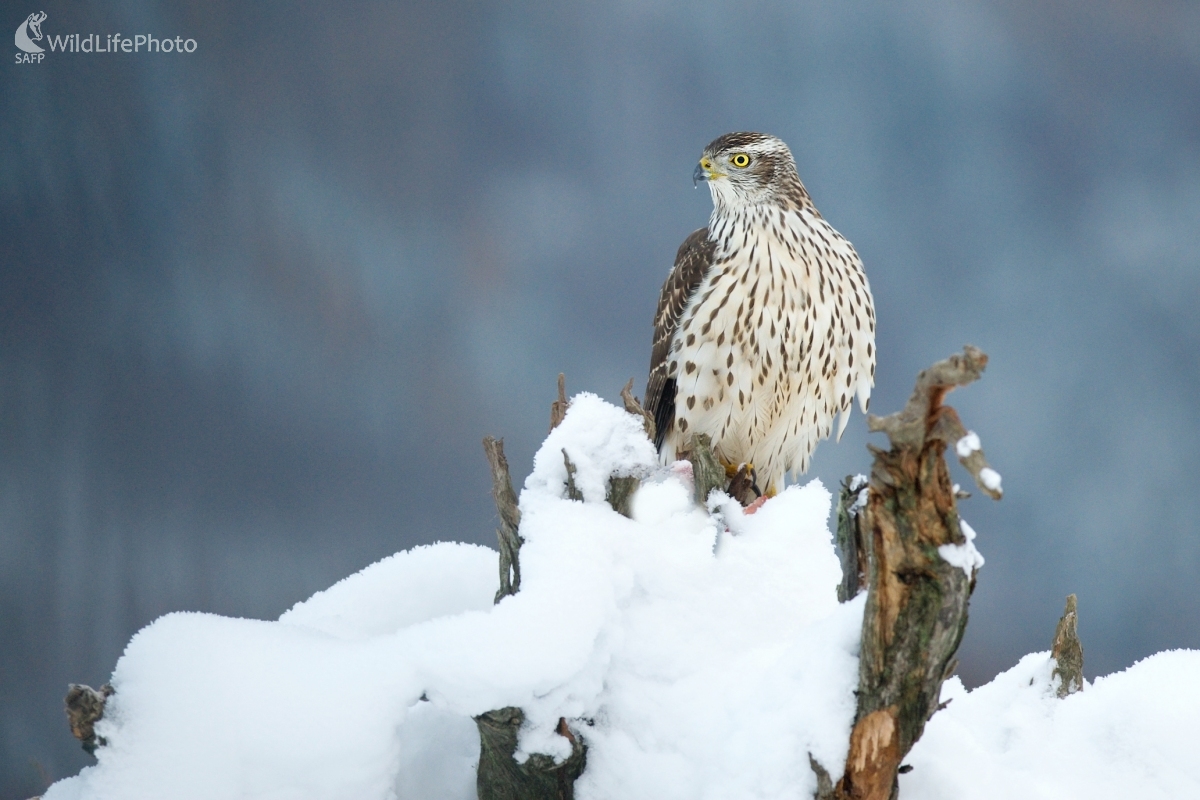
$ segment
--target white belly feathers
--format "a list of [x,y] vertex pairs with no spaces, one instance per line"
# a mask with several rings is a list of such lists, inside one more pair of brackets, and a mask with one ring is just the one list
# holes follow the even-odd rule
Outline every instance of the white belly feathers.
[[765,205],[725,219],[712,218],[709,236],[717,242],[713,264],[685,311],[671,347],[668,374],[676,380],[675,423],[664,444],[663,455],[668,462],[689,443],[693,433],[709,433],[719,457],[728,464],[751,463],[756,467],[761,488],[781,489],[785,472],[804,473],[817,442],[831,433],[834,416],[842,414],[839,437],[855,396],[865,413],[874,379],[874,306],[859,257],[848,242],[811,209],[788,210]]

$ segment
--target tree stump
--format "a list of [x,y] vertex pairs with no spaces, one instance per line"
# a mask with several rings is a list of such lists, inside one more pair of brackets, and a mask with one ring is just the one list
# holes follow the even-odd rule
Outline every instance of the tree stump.
[[[965,547],[968,542],[961,529],[944,453],[952,445],[982,490],[997,500],[1001,496],[999,476],[988,468],[976,437],[970,438],[953,409],[941,403],[948,391],[978,379],[986,366],[987,355],[968,345],[962,352],[920,373],[915,390],[904,410],[884,418],[868,417],[869,430],[888,433],[891,449],[870,448],[874,456],[866,504],[857,520],[857,530],[839,517],[839,540],[860,550],[852,559],[843,548],[844,568],[866,577],[867,597],[863,623],[856,713],[845,771],[830,794],[840,800],[888,800],[898,793],[897,773],[902,761],[938,706],[941,685],[957,665],[954,658],[967,622],[967,606],[975,581],[973,568],[956,566],[944,559],[938,549],[947,546]],[[856,580],[846,579],[841,592],[848,600]],[[851,488],[844,488],[843,506]]]
[[[477,770],[477,795],[480,800],[572,800],[574,783],[586,766],[586,744],[570,728],[565,719],[559,719],[558,732],[571,743],[571,755],[559,764],[546,755],[533,755],[521,765],[514,758],[524,714],[520,708],[506,707],[481,714],[475,718],[481,741],[480,761]],[[489,436],[483,440],[493,479],[493,496],[501,522],[497,534],[500,552],[500,587],[494,602],[520,591],[520,547],[524,543],[519,534],[520,514],[502,441]],[[629,517],[632,497],[639,485],[638,478],[631,476],[610,476],[605,499],[616,512]],[[631,392],[632,379],[621,392],[625,410],[640,419],[648,438],[654,440],[654,422]],[[551,406],[551,431],[565,419],[569,406],[565,391],[565,376],[560,374],[558,380],[558,396]],[[565,449],[562,453],[566,475],[565,494],[572,502],[584,499],[574,480],[576,469]]]
[[581,775],[586,765],[586,749],[580,739],[572,733],[564,720],[560,720],[559,733],[570,741],[572,748],[571,756],[557,765],[550,756],[533,755],[523,764],[519,764],[513,757],[517,747],[519,730],[524,721],[524,715],[520,708],[509,707],[481,714],[476,720],[481,742],[480,762],[477,771],[477,797],[481,800],[574,800],[574,781]]

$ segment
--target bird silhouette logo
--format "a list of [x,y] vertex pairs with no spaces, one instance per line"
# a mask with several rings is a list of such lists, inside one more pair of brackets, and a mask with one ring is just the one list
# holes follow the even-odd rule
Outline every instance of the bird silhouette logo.
[[44,39],[40,27],[48,15],[43,11],[31,14],[26,19],[17,29],[15,35],[15,45],[21,50],[27,53],[41,53],[45,50],[34,42]]

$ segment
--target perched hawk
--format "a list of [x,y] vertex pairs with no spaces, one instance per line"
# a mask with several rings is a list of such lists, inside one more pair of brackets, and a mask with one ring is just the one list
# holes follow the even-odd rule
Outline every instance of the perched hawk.
[[759,484],[769,495],[781,488],[785,472],[805,473],[816,444],[831,433],[834,418],[840,413],[839,439],[855,396],[865,413],[873,384],[875,319],[872,297],[860,259],[853,246],[821,217],[799,178],[791,151],[781,139],[760,133],[731,133],[714,140],[704,151],[693,177],[708,182],[714,206],[708,226],[691,234],[681,246],[659,299],[645,406],[657,423],[657,447],[667,463],[688,446],[694,433],[710,434],[716,456],[730,469],[744,463],[755,467]]

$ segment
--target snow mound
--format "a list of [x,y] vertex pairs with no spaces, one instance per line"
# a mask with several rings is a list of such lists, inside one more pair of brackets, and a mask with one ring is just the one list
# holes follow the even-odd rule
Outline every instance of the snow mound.
[[1057,678],[1052,678],[1053,663],[1048,652],[1031,654],[988,684],[967,693],[956,677],[944,683],[941,700],[951,704],[935,715],[907,759],[914,771],[900,777],[900,796],[908,800],[1057,800],[1061,798],[1200,798],[1200,760],[1195,757],[1195,720],[1200,709],[1200,652],[1178,650],[1156,654],[1122,672],[1099,678],[1081,691],[1062,699],[1056,698]]
[[376,563],[299,603],[280,617],[280,622],[347,639],[362,639],[396,632],[403,628],[438,617],[458,614],[470,610],[485,611],[492,605],[495,590],[491,586],[497,575],[497,552],[486,547],[457,543],[440,543],[395,554]]
[[[115,694],[96,732],[108,740],[97,765],[50,787],[44,800],[245,799],[471,800],[479,745],[473,715],[512,705],[527,712],[518,755],[570,753],[555,726],[565,716],[588,743],[587,769],[576,785],[578,800],[790,800],[813,796],[810,753],[836,776],[842,772],[853,714],[863,597],[840,606],[834,597],[841,575],[827,526],[831,496],[817,481],[789,488],[749,517],[729,498],[713,494],[708,511],[694,505],[687,465],[660,468],[638,420],[593,395],[576,396],[563,423],[547,437],[521,495],[522,591],[493,606],[498,574],[494,550],[447,542],[393,555],[299,604],[274,622],[189,613],[167,614],[134,636],[114,669]],[[904,800],[1031,798],[1200,798],[1200,759],[1194,759],[1194,719],[1200,717],[1200,652],[1176,651],[1155,656],[1062,700],[1055,697],[1048,654],[1033,654],[986,686],[967,693],[955,677],[942,690],[950,705],[936,714],[908,759],[913,771],[900,777]],[[616,474],[642,477],[629,520],[605,503],[607,477]],[[983,564],[966,523],[967,545],[941,550],[942,557],[970,572]],[[584,501],[566,499],[564,450]]]
[[[839,606],[834,591],[841,576],[827,525],[831,495],[817,482],[787,489],[749,518],[728,503],[713,515],[693,504],[686,470],[661,469],[638,420],[593,395],[575,397],[564,422],[545,440],[521,495],[522,591],[492,606],[498,572],[495,552],[469,545],[441,544],[396,554],[299,604],[274,623],[181,612],[157,620],[132,638],[113,675],[114,695],[97,732],[108,740],[97,765],[51,787],[45,800],[72,798],[449,798],[473,799],[478,740],[472,715],[516,705],[527,712],[520,752],[566,756],[569,745],[554,729],[565,716],[588,742],[588,768],[577,784],[578,798],[795,798],[815,789],[808,753],[836,772],[845,757],[853,710],[862,601]],[[644,478],[631,503],[633,520],[617,514],[605,503],[607,477],[614,474]],[[564,450],[572,462],[583,502],[566,500]]]

